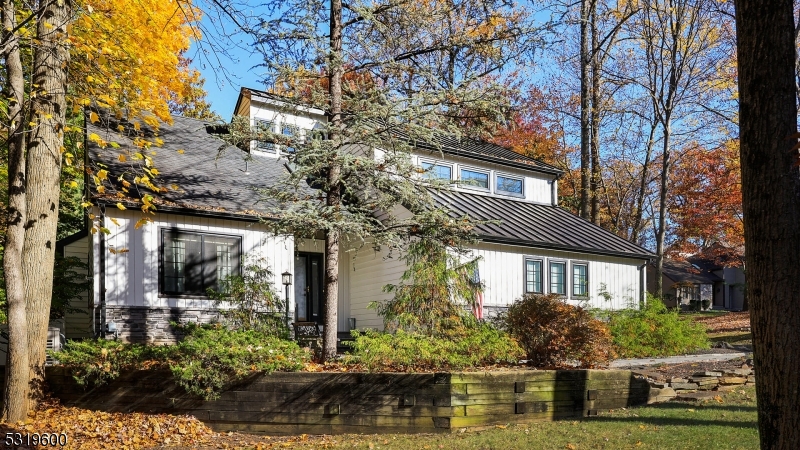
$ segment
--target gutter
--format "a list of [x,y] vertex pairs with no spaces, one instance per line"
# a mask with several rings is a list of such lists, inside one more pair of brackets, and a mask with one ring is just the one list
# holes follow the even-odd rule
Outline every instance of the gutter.
[[493,236],[479,236],[479,239],[484,242],[531,247],[553,250],[567,251],[598,255],[620,257],[645,261],[644,265],[651,260],[653,256],[647,255],[593,249],[565,246],[556,244],[544,243],[512,238],[504,238]]
[[[265,220],[278,220],[270,217],[262,217],[243,214],[215,211],[198,210],[196,209],[180,207],[162,206],[156,205],[157,209],[155,214],[162,213],[166,213],[184,215],[188,216],[216,218],[259,223]],[[104,199],[97,199],[97,205],[116,207],[116,202]],[[131,202],[125,202],[137,209],[142,205]]]

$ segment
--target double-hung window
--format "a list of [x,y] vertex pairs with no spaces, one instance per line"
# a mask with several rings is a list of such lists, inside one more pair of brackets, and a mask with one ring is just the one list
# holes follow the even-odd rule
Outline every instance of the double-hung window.
[[228,277],[240,274],[241,246],[242,237],[181,231],[172,229],[161,229],[160,275],[160,290],[161,294],[184,295],[207,295],[207,289],[221,290],[221,282]]
[[543,293],[542,278],[542,260],[525,259],[525,293]]
[[481,171],[465,168],[460,169],[460,186],[465,187],[483,190],[489,190],[489,173]]
[[573,277],[572,292],[573,296],[582,297],[588,296],[588,265],[584,263],[573,263],[572,267],[573,273]]
[[256,128],[259,138],[256,142],[256,149],[263,151],[274,151],[275,145],[272,141],[272,139],[267,136],[267,133],[275,133],[275,126],[274,122],[270,121],[262,120],[256,120]]
[[550,294],[566,295],[566,262],[552,261],[549,263],[550,279]]
[[444,164],[439,164],[428,162],[421,162],[420,166],[424,170],[423,177],[424,179],[433,180],[452,180],[452,166]]
[[524,196],[524,183],[523,178],[514,177],[500,174],[496,175],[495,191],[500,194],[520,197]]

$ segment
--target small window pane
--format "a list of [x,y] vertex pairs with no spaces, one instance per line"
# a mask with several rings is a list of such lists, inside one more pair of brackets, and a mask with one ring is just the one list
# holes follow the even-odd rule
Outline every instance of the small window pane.
[[550,292],[555,294],[566,295],[565,282],[565,274],[566,264],[562,262],[550,262]]
[[422,161],[421,166],[425,171],[423,175],[424,179],[441,180],[448,180],[452,179],[452,166],[435,164],[423,162]]
[[[294,137],[298,139],[300,137],[297,126],[287,124],[282,126],[282,135],[289,137]],[[294,153],[295,151],[294,147],[289,146],[285,146],[283,151],[287,153]]]
[[535,260],[526,260],[526,293],[542,293],[542,262]]
[[578,296],[588,296],[588,269],[587,265],[581,264],[574,264],[573,267],[573,295]]
[[498,175],[497,178],[497,183],[496,187],[497,191],[507,193],[519,195],[523,194],[523,179],[514,178]]
[[487,189],[489,188],[489,175],[490,174],[466,169],[461,169],[461,184],[465,186]]
[[[275,133],[275,125],[272,121],[258,120],[256,122],[256,128],[260,135],[265,132]],[[274,143],[267,139],[265,134],[263,139],[257,140],[256,145],[257,149],[264,151],[274,151]]]

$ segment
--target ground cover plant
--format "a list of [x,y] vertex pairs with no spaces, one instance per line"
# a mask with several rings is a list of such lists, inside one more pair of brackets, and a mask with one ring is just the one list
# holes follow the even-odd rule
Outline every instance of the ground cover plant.
[[606,325],[592,316],[589,311],[566,303],[556,295],[527,294],[509,306],[508,310],[497,318],[496,322],[516,340],[524,350],[529,364],[538,367],[559,367],[576,365],[580,367],[593,367],[605,364],[615,356],[609,331]]
[[614,344],[620,356],[629,358],[677,355],[709,347],[709,341],[703,324],[695,322],[688,317],[683,317],[676,311],[671,311],[658,299],[648,297],[647,302],[639,309],[630,309],[619,311],[609,314],[609,325]]
[[53,354],[61,364],[71,370],[72,375],[79,384],[88,386],[106,383],[117,377],[121,371],[154,368],[169,368],[178,384],[188,392],[208,400],[216,398],[224,387],[256,373],[268,373],[276,371],[299,371],[310,362],[310,353],[294,342],[263,334],[253,330],[230,330],[218,324],[209,326],[192,325],[183,327],[187,337],[176,345],[158,346],[125,343],[109,340],[69,341],[62,351]]
[[487,367],[500,364],[514,364],[524,357],[524,353],[517,343],[495,328],[485,324],[463,329],[461,333],[452,332],[446,336],[441,335],[433,336],[399,330],[394,333],[383,333],[372,331],[354,334],[354,340],[351,344],[351,354],[346,356],[342,363],[371,371],[437,371]]

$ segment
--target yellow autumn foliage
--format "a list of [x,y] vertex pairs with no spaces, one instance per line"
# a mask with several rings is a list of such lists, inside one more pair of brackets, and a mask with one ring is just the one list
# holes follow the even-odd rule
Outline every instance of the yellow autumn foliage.
[[170,122],[168,102],[172,93],[179,98],[188,93],[192,82],[198,80],[199,74],[181,62],[181,56],[189,47],[191,40],[200,37],[194,25],[200,20],[200,12],[191,4],[191,0],[81,0],[76,7],[77,14],[70,30],[71,57],[70,68],[71,103],[74,109],[92,102],[120,113],[123,107],[128,117],[139,117],[150,125],[158,125],[151,113],[164,122]]

